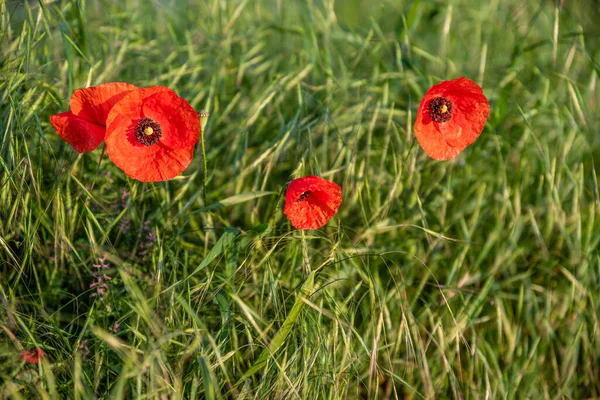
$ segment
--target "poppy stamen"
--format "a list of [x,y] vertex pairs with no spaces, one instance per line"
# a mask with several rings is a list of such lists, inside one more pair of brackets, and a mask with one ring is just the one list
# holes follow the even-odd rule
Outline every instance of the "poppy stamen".
[[441,123],[447,122],[452,118],[453,110],[453,102],[443,97],[435,97],[429,102],[428,107],[429,114],[431,118],[434,122]]
[[300,196],[296,201],[296,202],[300,202],[303,201],[310,195],[311,191],[310,190],[306,190],[308,191],[303,192]]
[[160,125],[155,121],[149,118],[144,118],[139,120],[136,126],[135,131],[136,138],[138,142],[146,146],[150,146],[156,144],[160,139],[162,135],[162,131]]

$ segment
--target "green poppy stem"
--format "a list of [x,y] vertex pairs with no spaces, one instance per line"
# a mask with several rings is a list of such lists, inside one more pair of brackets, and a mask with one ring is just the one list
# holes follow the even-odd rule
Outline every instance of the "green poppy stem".
[[206,186],[208,178],[207,161],[205,143],[205,127],[208,120],[209,114],[206,110],[202,110],[197,114],[199,114],[201,127],[201,149],[203,161],[203,169],[204,169],[203,173],[202,188],[204,205],[207,206],[206,195]]
[[301,230],[301,234],[302,254],[302,262],[303,270],[306,275],[308,275],[312,272],[311,269],[310,262],[308,254],[308,245],[306,237],[305,232],[304,230]]

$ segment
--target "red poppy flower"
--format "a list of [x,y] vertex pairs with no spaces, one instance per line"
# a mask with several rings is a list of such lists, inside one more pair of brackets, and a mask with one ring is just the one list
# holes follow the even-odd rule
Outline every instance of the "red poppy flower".
[[293,180],[289,185],[286,192],[286,198],[284,212],[294,227],[298,229],[317,229],[325,225],[335,214],[341,205],[342,199],[342,189],[334,182],[315,176],[308,176]]
[[130,177],[145,182],[155,182],[171,179],[185,170],[192,160],[195,145],[199,138],[200,118],[188,102],[181,98],[168,87],[158,86],[133,91],[122,98],[111,110],[107,118],[106,149],[110,159]]
[[50,117],[50,121],[59,136],[73,147],[79,153],[89,152],[97,148],[105,137],[106,119],[111,107],[128,93],[137,87],[127,83],[116,82],[104,84],[98,86],[75,90],[70,100],[71,110]]
[[26,350],[21,351],[21,359],[26,362],[29,363],[34,364],[38,364],[39,358],[41,358],[45,353],[42,349],[38,348],[37,347],[33,353]]
[[416,137],[421,146],[430,157],[437,160],[445,160],[455,157],[476,140],[481,133],[483,129],[490,111],[490,106],[480,87],[472,81],[464,77],[449,81],[445,81],[431,87],[420,103],[414,128]]

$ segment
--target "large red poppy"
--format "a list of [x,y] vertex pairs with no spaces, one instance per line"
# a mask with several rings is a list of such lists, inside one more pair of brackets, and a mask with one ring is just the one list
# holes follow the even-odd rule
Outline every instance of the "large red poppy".
[[478,85],[464,77],[449,81],[445,81],[431,87],[420,103],[414,128],[416,137],[421,146],[430,157],[439,160],[445,160],[455,157],[476,140],[483,130],[490,111],[490,107],[487,99]]
[[90,152],[97,148],[104,139],[106,127],[106,119],[111,108],[128,93],[137,88],[131,84],[119,82],[115,82],[77,90],[73,94],[70,100],[71,110],[50,117],[50,121],[59,136],[73,147],[78,153]]
[[26,350],[21,351],[21,359],[26,362],[29,363],[34,364],[38,364],[40,358],[45,355],[45,353],[42,349],[38,348],[36,348],[33,353]]
[[181,98],[168,87],[158,86],[133,91],[122,98],[111,110],[106,120],[107,130],[105,139],[107,153],[112,161],[130,177],[145,182],[155,182],[171,179],[185,170],[192,160],[195,145],[199,138],[200,126],[200,118],[188,102]]
[[342,199],[342,189],[334,182],[315,176],[308,176],[293,180],[289,185],[286,192],[286,198],[284,212],[294,227],[298,229],[317,229],[325,225],[335,214],[341,205]]

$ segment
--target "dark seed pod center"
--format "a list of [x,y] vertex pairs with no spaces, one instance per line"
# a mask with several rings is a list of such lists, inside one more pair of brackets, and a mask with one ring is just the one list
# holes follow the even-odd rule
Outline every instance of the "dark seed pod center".
[[156,144],[160,139],[162,135],[162,131],[160,125],[155,121],[149,118],[144,118],[139,120],[136,126],[135,131],[135,135],[138,142],[146,146],[150,146]]
[[431,118],[434,122],[441,123],[447,122],[452,118],[453,110],[453,102],[443,97],[436,97],[429,102],[428,107],[429,114]]
[[299,202],[303,201],[310,195],[311,191],[309,190],[304,192],[300,195],[300,197],[295,201]]

